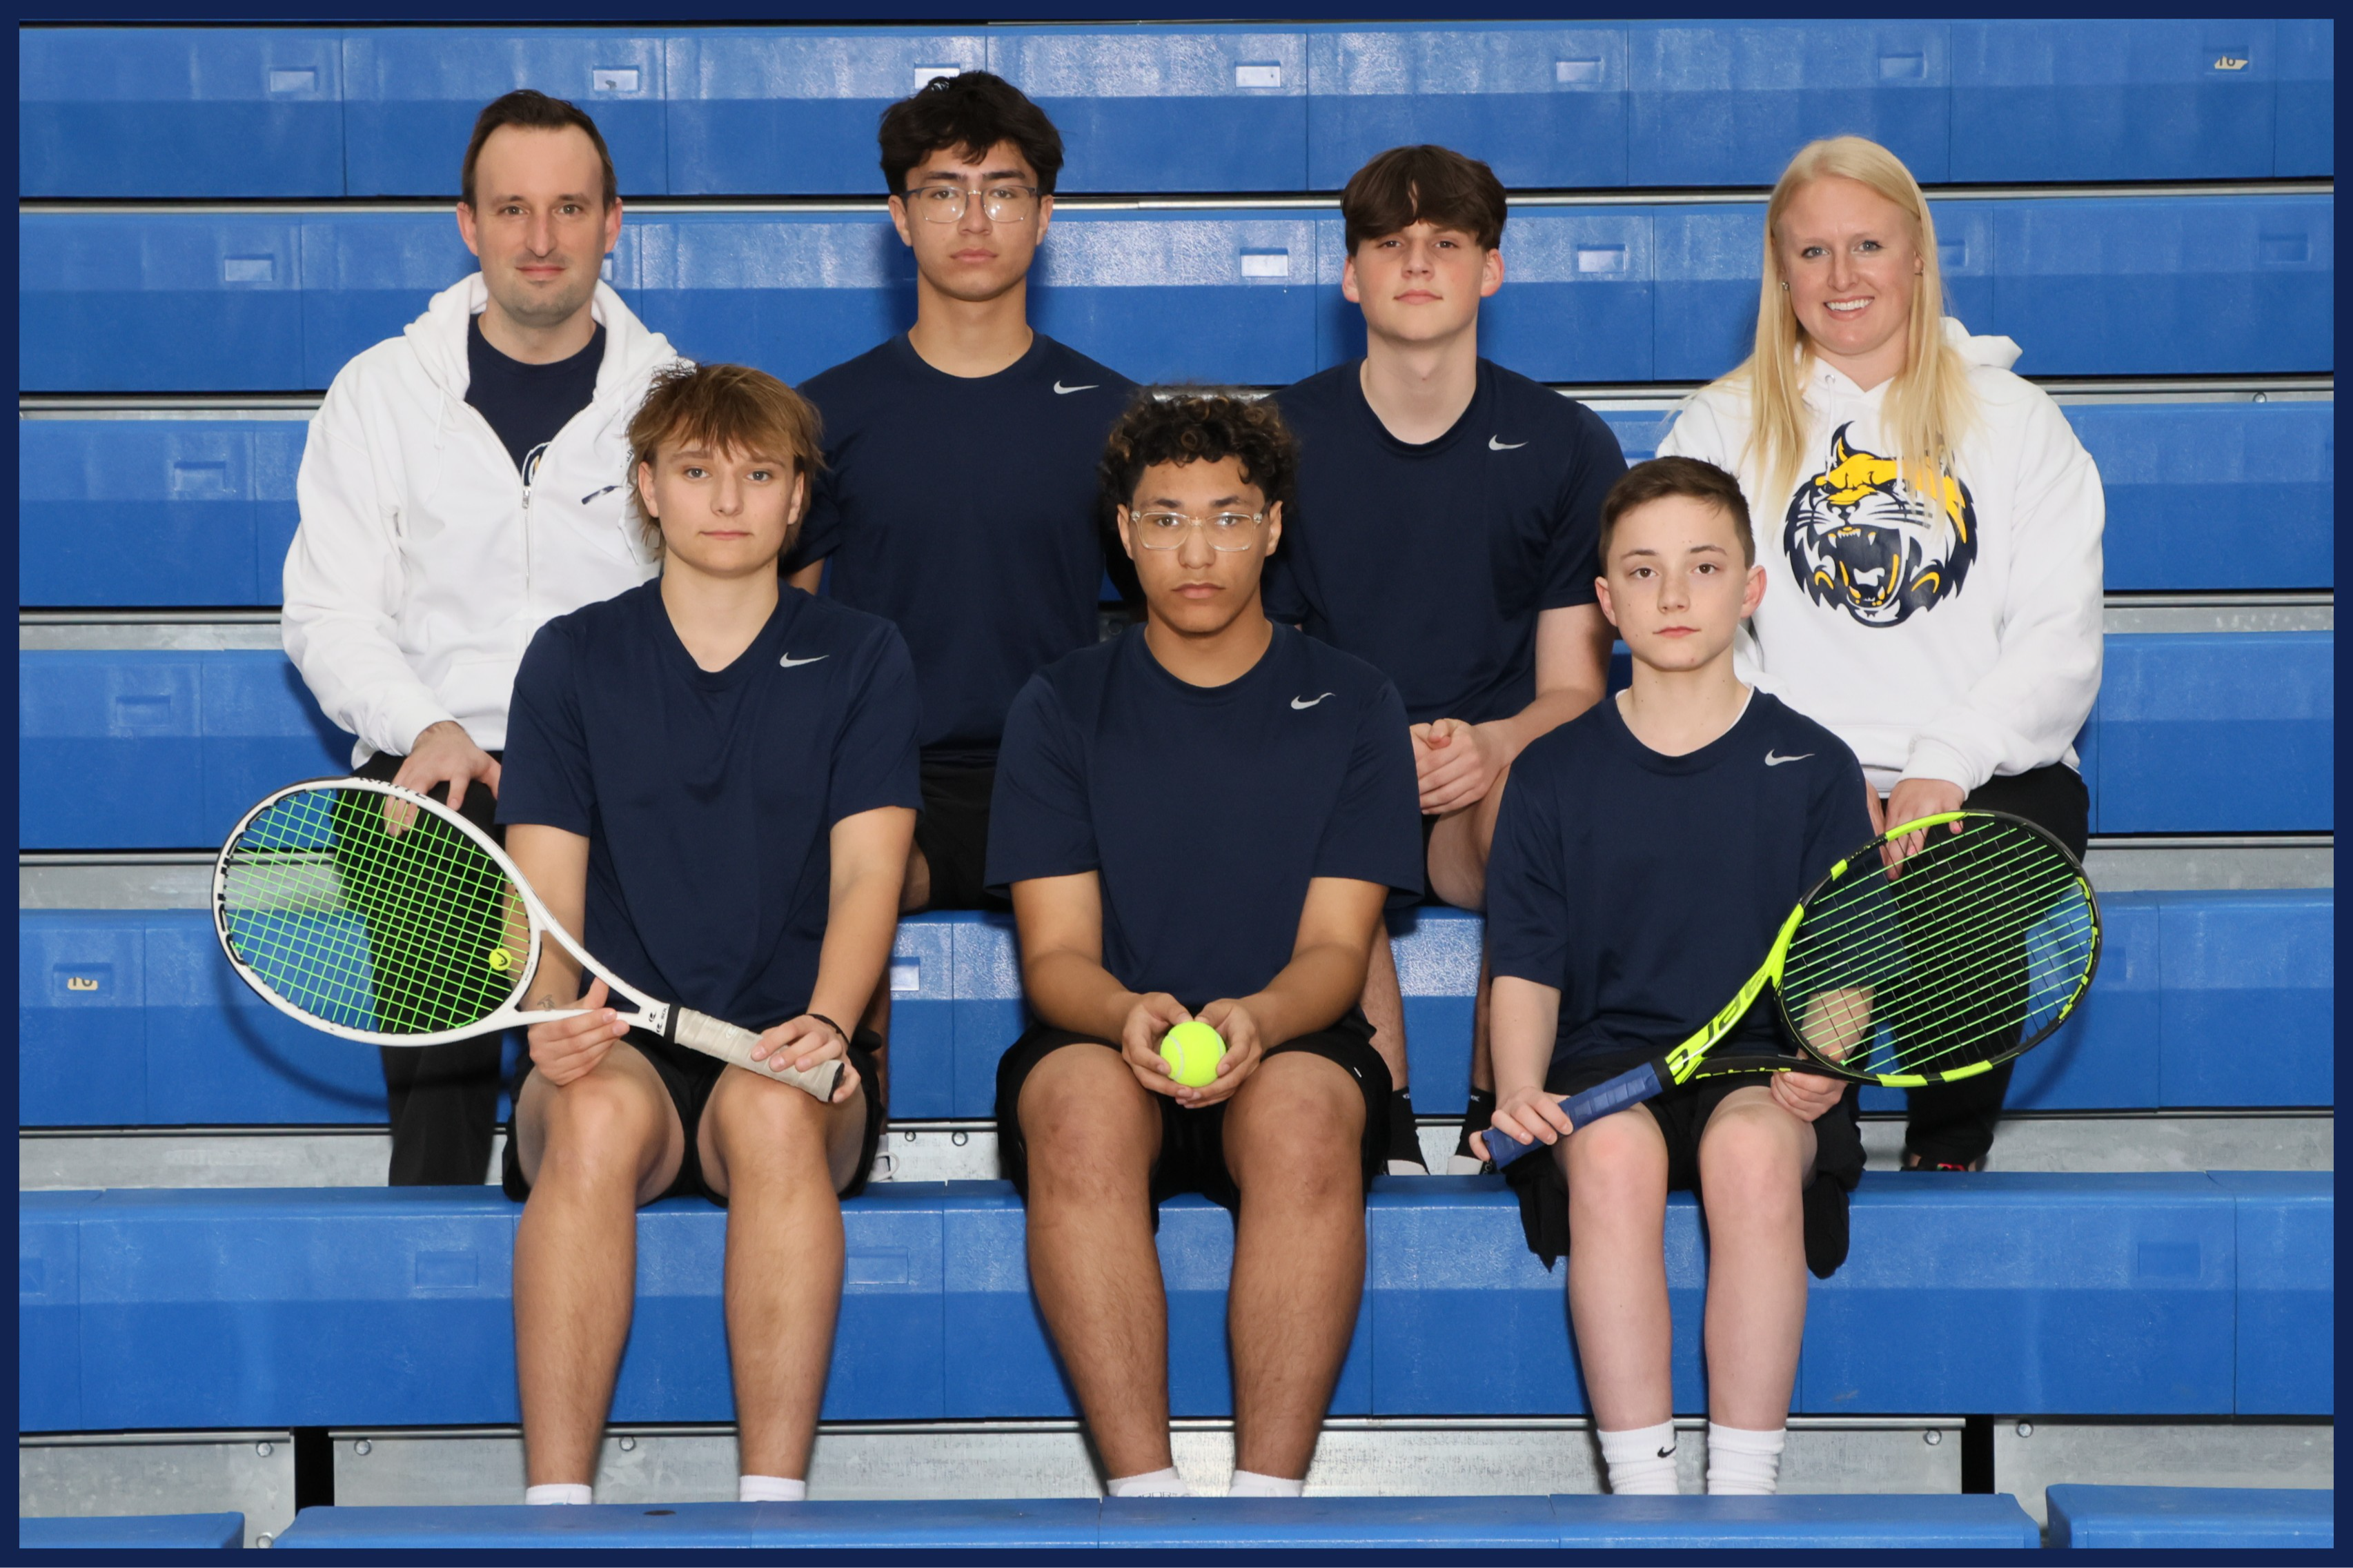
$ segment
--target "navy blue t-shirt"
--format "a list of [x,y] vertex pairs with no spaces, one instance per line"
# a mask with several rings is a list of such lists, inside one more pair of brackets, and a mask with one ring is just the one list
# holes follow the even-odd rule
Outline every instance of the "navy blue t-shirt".
[[1132,991],[1170,993],[1189,1008],[1258,992],[1291,962],[1310,880],[1320,876],[1373,882],[1418,897],[1423,871],[1415,772],[1401,705],[1391,683],[1366,664],[1278,625],[1268,650],[1247,674],[1219,688],[1193,687],[1167,672],[1151,653],[1142,626],[1065,658],[1028,682],[1009,713],[994,791],[987,868],[991,886],[1096,870],[1102,886],[1103,967]]
[[[1528,745],[1514,764],[1499,816],[1487,878],[1488,935],[1493,973],[1558,988],[1562,994],[1554,1061],[1647,1057],[1672,1048],[1709,1021],[1762,963],[1789,911],[1839,858],[1873,837],[1858,760],[1831,731],[1762,692],[1754,692],[1741,719],[1711,744],[1679,757],[1655,752],[1634,737],[1612,698]],[[1718,1051],[1785,1049],[1771,998],[1762,996]]]
[[737,660],[720,671],[702,670],[675,633],[655,580],[547,623],[531,642],[515,679],[498,809],[500,823],[554,826],[590,839],[583,942],[589,952],[654,1000],[673,1001],[748,1028],[765,1028],[805,1011],[813,990],[829,905],[829,829],[845,817],[888,805],[919,809],[914,682],[903,642],[890,624],[786,587],[768,623]]
[[1375,665],[1396,681],[1412,723],[1450,717],[1475,724],[1514,715],[1535,699],[1535,621],[1542,611],[1594,603],[1599,503],[1626,467],[1614,434],[1592,410],[1482,359],[1473,399],[1452,428],[1430,444],[1406,444],[1390,434],[1363,395],[1358,360],[1310,377],[1274,394],[1283,416],[1301,442],[1296,515],[1289,515],[1267,576],[1266,612]]
[[826,466],[786,569],[831,559],[828,593],[839,602],[892,620],[907,639],[923,700],[921,742],[927,760],[981,763],[994,755],[1011,700],[1032,673],[1065,654],[1095,642],[1105,554],[1096,471],[1106,437],[1135,389],[1127,378],[1039,333],[1025,356],[999,374],[974,378],[953,376],[926,364],[902,334],[812,378],[800,388],[822,414]]
[[520,473],[527,468],[530,452],[552,439],[570,419],[592,402],[607,342],[606,328],[597,323],[586,346],[572,357],[547,363],[531,363],[512,359],[486,342],[478,314],[470,321],[468,345],[469,376],[466,402],[481,413],[510,453]]

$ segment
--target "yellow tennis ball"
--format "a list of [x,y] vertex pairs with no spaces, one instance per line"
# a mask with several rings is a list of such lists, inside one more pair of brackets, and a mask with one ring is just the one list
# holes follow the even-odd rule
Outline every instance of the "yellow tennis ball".
[[1169,1064],[1174,1080],[1183,1086],[1198,1088],[1208,1086],[1226,1050],[1225,1042],[1214,1028],[1195,1019],[1180,1023],[1166,1032],[1160,1047],[1160,1055]]

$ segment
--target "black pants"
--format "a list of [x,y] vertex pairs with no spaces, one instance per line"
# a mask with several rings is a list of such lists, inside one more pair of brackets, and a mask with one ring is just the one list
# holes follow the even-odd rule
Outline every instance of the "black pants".
[[[438,1046],[380,1048],[392,1128],[388,1185],[478,1185],[484,1183],[497,1127],[497,1103],[501,1089],[501,1036],[494,1035]],[[503,842],[494,820],[494,797],[478,781],[470,785],[459,808],[462,815]],[[389,783],[406,758],[378,752],[357,771],[359,776]]]
[[[1968,1165],[1983,1157],[1989,1150],[2015,1063],[2010,1060],[1973,1078],[1907,1090],[1909,1117],[1905,1147],[1923,1163]],[[2088,793],[2078,773],[2062,763],[1988,781],[1965,799],[1965,809],[2001,812],[2022,818],[2046,829],[2081,860],[2088,837]]]

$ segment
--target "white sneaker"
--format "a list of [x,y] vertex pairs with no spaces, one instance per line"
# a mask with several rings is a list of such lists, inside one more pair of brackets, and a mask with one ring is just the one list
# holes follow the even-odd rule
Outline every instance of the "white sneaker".
[[1474,1156],[1458,1152],[1449,1154],[1446,1173],[1452,1175],[1473,1175],[1492,1173],[1492,1164]]

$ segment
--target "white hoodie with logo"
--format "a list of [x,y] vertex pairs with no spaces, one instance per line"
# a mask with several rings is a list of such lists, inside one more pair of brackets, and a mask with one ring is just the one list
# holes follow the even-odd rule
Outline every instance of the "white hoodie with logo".
[[354,767],[379,751],[405,754],[427,725],[455,719],[484,750],[501,749],[513,677],[529,640],[546,620],[634,587],[659,569],[628,513],[627,428],[658,369],[680,356],[600,281],[590,309],[607,333],[592,400],[543,447],[526,479],[482,413],[467,404],[469,322],[488,302],[479,272],[437,295],[404,332],[360,353],[337,374],[311,426],[298,479],[300,522],[283,574],[283,646],[328,717],[355,735]]
[[1737,474],[1750,504],[1757,556],[1769,578],[1764,601],[1735,647],[1739,675],[1831,729],[1857,753],[1873,786],[1885,793],[1902,776],[1943,779],[1972,791],[1991,778],[2077,759],[2072,745],[2097,695],[2102,668],[2104,493],[2094,464],[2050,396],[2008,370],[2021,351],[2008,337],[1974,337],[1947,317],[1946,339],[1966,362],[1978,416],[1954,453],[1954,484],[1925,500],[1893,484],[1895,452],[1878,425],[1886,385],[1867,393],[1820,361],[1810,362],[1804,396],[1811,418],[1792,491],[1766,497],[1756,464],[1741,465],[1751,426],[1746,389],[1718,385],[1702,390],[1683,410],[1659,453],[1704,458]]

